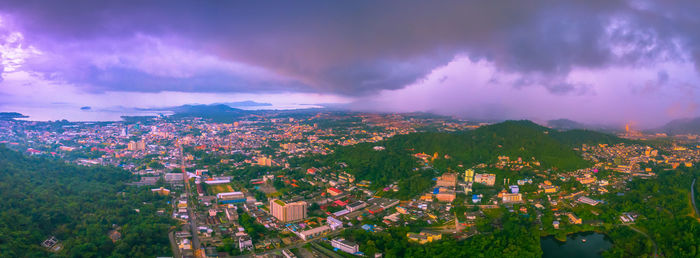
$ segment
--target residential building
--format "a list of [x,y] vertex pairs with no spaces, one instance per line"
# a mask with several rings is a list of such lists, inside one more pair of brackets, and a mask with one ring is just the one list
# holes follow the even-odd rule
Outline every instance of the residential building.
[[502,202],[505,203],[510,203],[521,202],[522,200],[522,194],[518,193],[502,193],[498,195],[502,198]]
[[344,192],[338,189],[333,187],[329,187],[326,192],[332,196],[337,196],[343,193]]
[[127,146],[127,149],[131,151],[141,151],[145,150],[145,142],[142,140],[141,140],[137,142],[133,141],[130,141]]
[[495,174],[481,174],[477,173],[474,177],[474,182],[479,183],[490,186],[492,186],[495,184],[496,176]]
[[327,222],[329,226],[330,226],[332,230],[335,230],[343,227],[343,222],[333,217],[329,216],[327,218]]
[[407,233],[407,236],[409,240],[418,242],[419,244],[423,244],[434,241],[441,240],[442,235],[439,233],[425,230],[418,233]]
[[453,202],[456,197],[456,195],[454,191],[446,188],[440,188],[438,193],[436,195],[436,199],[437,197],[438,201],[445,202]]
[[600,202],[598,201],[590,198],[588,197],[582,196],[578,198],[578,202],[584,203],[587,204],[594,206],[598,204]]
[[245,235],[246,236],[243,236],[238,239],[239,245],[239,250],[242,251],[247,249],[249,250],[254,248],[252,240],[249,236]]
[[170,194],[170,190],[163,187],[158,188],[152,189],[151,190],[152,192],[162,196],[168,196]]
[[279,220],[283,222],[288,222],[300,220],[306,218],[307,214],[307,203],[303,201],[296,202],[292,203],[286,203],[278,199],[274,199],[270,201],[270,214],[275,217]]
[[446,173],[441,176],[437,178],[437,186],[448,187],[454,187],[456,186],[457,178],[457,174],[451,173]]
[[567,213],[567,217],[568,217],[570,223],[573,224],[582,224],[582,219],[576,216],[575,214],[571,213]]
[[367,207],[367,203],[360,201],[356,201],[358,202],[351,203],[346,206],[347,210],[351,212],[353,212],[361,209]]
[[472,182],[474,177],[474,170],[472,169],[467,169],[465,172],[465,182]]

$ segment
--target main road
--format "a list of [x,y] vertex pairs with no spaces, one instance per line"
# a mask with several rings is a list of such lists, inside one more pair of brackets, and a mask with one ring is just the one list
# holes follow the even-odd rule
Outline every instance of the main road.
[[695,178],[692,183],[691,186],[691,199],[695,214],[696,214],[696,217],[700,218],[700,213],[697,208],[695,199],[695,194],[694,189],[695,191],[695,187],[696,179],[698,178]]
[[183,179],[185,188],[187,192],[188,201],[187,204],[187,208],[189,216],[188,220],[189,220],[190,227],[192,238],[193,250],[200,250],[200,243],[198,238],[196,220],[196,214],[193,209],[194,203],[188,198],[192,197],[187,174],[185,167],[185,158],[184,149],[181,143],[177,142],[180,149],[181,157],[181,168],[183,175]]

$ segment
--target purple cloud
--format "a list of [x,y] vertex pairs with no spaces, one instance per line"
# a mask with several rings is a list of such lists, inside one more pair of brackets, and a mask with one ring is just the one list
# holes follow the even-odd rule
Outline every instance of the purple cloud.
[[[616,1],[485,1],[481,2],[371,1],[330,2],[322,1],[283,2],[99,1],[57,1],[12,0],[0,2],[0,40],[15,32],[22,36],[21,45],[9,48],[28,50],[18,57],[2,57],[3,70],[8,73],[9,60],[22,60],[14,71],[24,71],[46,82],[65,84],[95,94],[110,92],[274,93],[293,92],[339,95],[364,100],[373,99],[387,92],[397,92],[422,83],[435,71],[459,58],[488,63],[493,70],[490,81],[517,91],[544,90],[541,97],[533,93],[531,101],[595,97],[602,100],[610,87],[640,94],[654,89],[672,96],[678,95],[680,85],[694,89],[699,81],[685,70],[687,66],[700,67],[700,20],[696,18],[700,5],[697,1],[675,1],[671,4],[640,0]],[[601,78],[577,80],[582,71],[626,70],[631,69],[656,78],[648,82],[639,82],[646,90],[630,86],[628,82],[611,83]],[[505,101],[498,101],[484,95],[503,93],[490,88],[483,88],[484,99],[493,99],[477,106],[496,117],[515,114]],[[475,71],[461,70],[444,76],[444,83],[448,85],[454,76]],[[468,86],[464,83],[450,88],[456,93]],[[696,114],[697,110],[678,108],[684,114]],[[657,102],[661,110],[676,104]],[[461,106],[457,105],[447,113],[460,113]],[[676,77],[683,74],[693,78]]]

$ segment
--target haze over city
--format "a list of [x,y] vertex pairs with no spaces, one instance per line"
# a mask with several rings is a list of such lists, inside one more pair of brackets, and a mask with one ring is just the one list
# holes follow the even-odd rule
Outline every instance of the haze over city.
[[332,105],[359,111],[402,112],[420,111],[480,120],[525,119],[542,120],[565,118],[587,123],[619,125],[632,122],[640,127],[657,127],[675,118],[696,117],[699,111],[700,21],[696,16],[700,9],[698,1],[523,1],[471,3],[463,2],[392,2],[356,1],[330,3],[326,1],[269,2],[109,1],[10,1],[0,2],[0,50],[2,57],[0,92],[0,111],[17,111],[38,120],[81,119],[79,107],[90,106],[92,111],[163,107],[197,103],[208,104],[251,100],[291,108],[301,105]]

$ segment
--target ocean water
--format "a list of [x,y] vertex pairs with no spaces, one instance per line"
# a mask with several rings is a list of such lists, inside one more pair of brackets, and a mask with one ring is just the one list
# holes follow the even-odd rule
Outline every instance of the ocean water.
[[[71,106],[58,105],[50,107],[32,107],[10,106],[0,106],[0,112],[17,112],[30,117],[21,120],[42,121],[52,121],[65,119],[69,121],[90,121],[94,122],[101,121],[122,121],[121,116],[153,116],[161,114],[166,115],[172,115],[173,111],[167,111],[145,110],[133,108],[123,108],[119,107],[113,108],[98,108],[82,109],[79,107]],[[297,105],[281,105],[250,107],[241,107],[241,109],[250,110],[287,110],[298,109],[321,108],[324,106],[314,105],[299,104]]]

